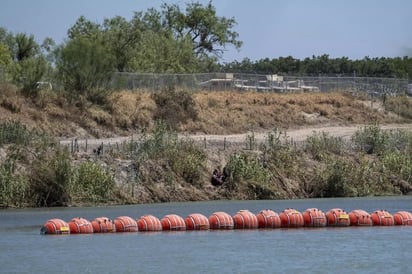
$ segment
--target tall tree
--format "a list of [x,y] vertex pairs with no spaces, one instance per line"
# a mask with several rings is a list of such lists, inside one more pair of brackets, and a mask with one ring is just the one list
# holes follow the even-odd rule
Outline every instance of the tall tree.
[[242,46],[242,42],[238,40],[239,34],[233,29],[236,24],[235,18],[217,17],[215,8],[210,1],[205,7],[200,2],[196,2],[186,4],[186,9],[183,13],[179,6],[175,4],[170,5],[165,3],[161,6],[161,12],[151,9],[142,17],[147,27],[155,31],[163,30],[166,33],[168,33],[176,39],[189,39],[192,43],[192,48],[197,56],[208,54],[212,54],[221,57],[227,45],[232,45],[238,49]]

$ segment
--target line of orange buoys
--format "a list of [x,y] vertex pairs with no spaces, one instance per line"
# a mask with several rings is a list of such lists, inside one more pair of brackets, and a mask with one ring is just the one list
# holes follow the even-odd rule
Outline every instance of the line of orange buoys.
[[412,225],[412,213],[405,211],[399,211],[392,215],[392,214],[385,210],[376,210],[370,214],[362,209],[354,210],[348,213],[344,209],[336,208],[331,209],[325,213],[321,210],[316,208],[310,208],[302,212],[300,212],[292,208],[288,208],[279,213],[269,209],[263,210],[255,214],[247,210],[241,210],[232,216],[225,212],[216,212],[207,217],[199,213],[194,213],[189,215],[185,218],[175,214],[169,214],[160,219],[152,215],[146,215],[142,216],[138,219],[134,219],[128,216],[120,216],[113,220],[106,217],[99,217],[91,221],[80,217],[72,219],[68,222],[58,219],[51,219],[46,222],[41,229],[41,234],[74,234],[97,233],[151,231],[174,231],[197,230],[222,230],[239,229],[280,228],[318,227],[373,226]]

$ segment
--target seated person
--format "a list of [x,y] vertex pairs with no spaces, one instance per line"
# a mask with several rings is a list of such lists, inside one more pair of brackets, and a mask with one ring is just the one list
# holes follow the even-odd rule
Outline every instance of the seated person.
[[217,186],[221,186],[224,182],[224,177],[216,168],[213,172],[211,180],[212,185]]

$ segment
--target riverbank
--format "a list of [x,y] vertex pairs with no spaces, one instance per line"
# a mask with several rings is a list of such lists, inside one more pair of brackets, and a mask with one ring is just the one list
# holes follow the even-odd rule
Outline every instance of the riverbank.
[[[409,176],[411,139],[408,113],[403,111],[410,103],[410,98],[390,98],[386,102],[346,93],[318,93],[280,94],[248,92],[205,92],[193,93],[177,92],[157,95],[145,92],[114,92],[104,106],[69,104],[63,98],[47,97],[30,100],[17,95],[8,97],[9,104],[0,103],[3,136],[11,135],[0,147],[3,192],[1,204],[6,207],[99,205],[238,199],[277,199],[354,196],[398,195],[411,193]],[[224,167],[227,172],[223,186],[215,186],[210,182],[214,169],[223,172]]]

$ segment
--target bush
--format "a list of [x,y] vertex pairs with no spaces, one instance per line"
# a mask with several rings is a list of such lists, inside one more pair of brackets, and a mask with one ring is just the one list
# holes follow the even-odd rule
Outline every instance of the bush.
[[40,154],[32,164],[32,167],[30,177],[30,191],[32,200],[36,206],[66,206],[70,201],[70,197],[69,188],[74,175],[68,150],[63,148],[58,147],[53,149],[53,152],[49,153],[48,151],[41,151]]
[[314,197],[342,197],[378,195],[398,194],[389,181],[385,173],[382,172],[380,163],[378,159],[370,159],[361,155],[353,155],[353,159],[348,157],[344,159],[335,157],[331,157],[325,167],[318,167],[315,173]]
[[24,95],[32,97],[36,97],[39,91],[38,87],[38,83],[46,72],[47,68],[47,64],[45,59],[41,57],[36,58],[27,58],[18,62],[14,64],[12,73],[14,82],[21,88]]
[[6,161],[6,163],[0,165],[0,207],[21,207],[27,204],[28,179],[23,175],[15,174],[14,167],[14,161]]
[[398,129],[396,130],[392,130],[387,133],[388,137],[387,139],[386,150],[390,152],[397,151],[405,153],[412,153],[412,133],[404,130],[400,130]]
[[171,129],[178,130],[179,124],[184,123],[189,120],[197,120],[198,114],[196,109],[196,105],[191,92],[187,91],[179,91],[174,88],[170,88],[160,92],[154,93],[152,97],[156,104],[157,108],[154,114],[154,119],[164,121]]
[[270,177],[268,171],[264,167],[259,158],[252,154],[240,153],[235,153],[230,156],[225,168],[229,174],[229,179],[227,183],[228,188],[232,190],[236,188],[236,184],[245,181],[252,182],[260,184],[268,184]]
[[125,146],[128,148],[131,159],[134,160],[136,166],[142,167],[146,166],[148,162],[156,162],[165,169],[171,170],[174,174],[183,178],[186,182],[196,186],[201,186],[201,178],[202,172],[205,168],[207,158],[205,152],[197,146],[192,139],[179,139],[177,133],[174,131],[169,129],[165,123],[158,121],[155,125],[152,134],[143,133],[137,142],[130,142]]
[[173,171],[178,175],[182,177],[185,181],[193,185],[198,186],[202,186],[201,181],[202,171],[205,166],[207,158],[206,153],[197,147],[193,140],[189,139],[180,140],[178,144],[175,148],[168,150],[168,160],[171,166]]
[[307,138],[305,144],[305,151],[311,154],[314,159],[319,160],[324,159],[327,155],[331,154],[342,155],[345,145],[344,141],[341,137],[337,137],[331,136],[327,133],[323,132],[321,133],[315,133]]
[[3,145],[7,144],[11,144],[26,145],[32,140],[32,134],[34,133],[27,129],[27,127],[18,121],[9,120],[10,121],[0,124],[0,147]]
[[157,159],[166,157],[166,153],[168,149],[175,147],[178,139],[177,133],[169,129],[167,125],[162,121],[157,121],[154,126],[152,133],[150,135],[143,132],[141,136],[137,142],[132,142],[128,145],[132,158],[136,159],[137,161],[142,162],[148,159]]
[[387,147],[388,134],[381,129],[378,124],[373,124],[359,128],[352,137],[352,140],[357,148],[369,154],[378,154],[383,152]]
[[412,155],[409,153],[403,153],[399,151],[392,151],[384,154],[381,158],[382,163],[384,171],[388,176],[395,176],[396,178],[404,180],[410,182],[412,181]]
[[115,185],[113,176],[109,171],[105,169],[99,164],[95,162],[91,161],[86,161],[81,164],[76,171],[76,175],[71,188],[72,198],[81,202],[89,203],[89,202],[93,203],[106,202],[112,198]]

